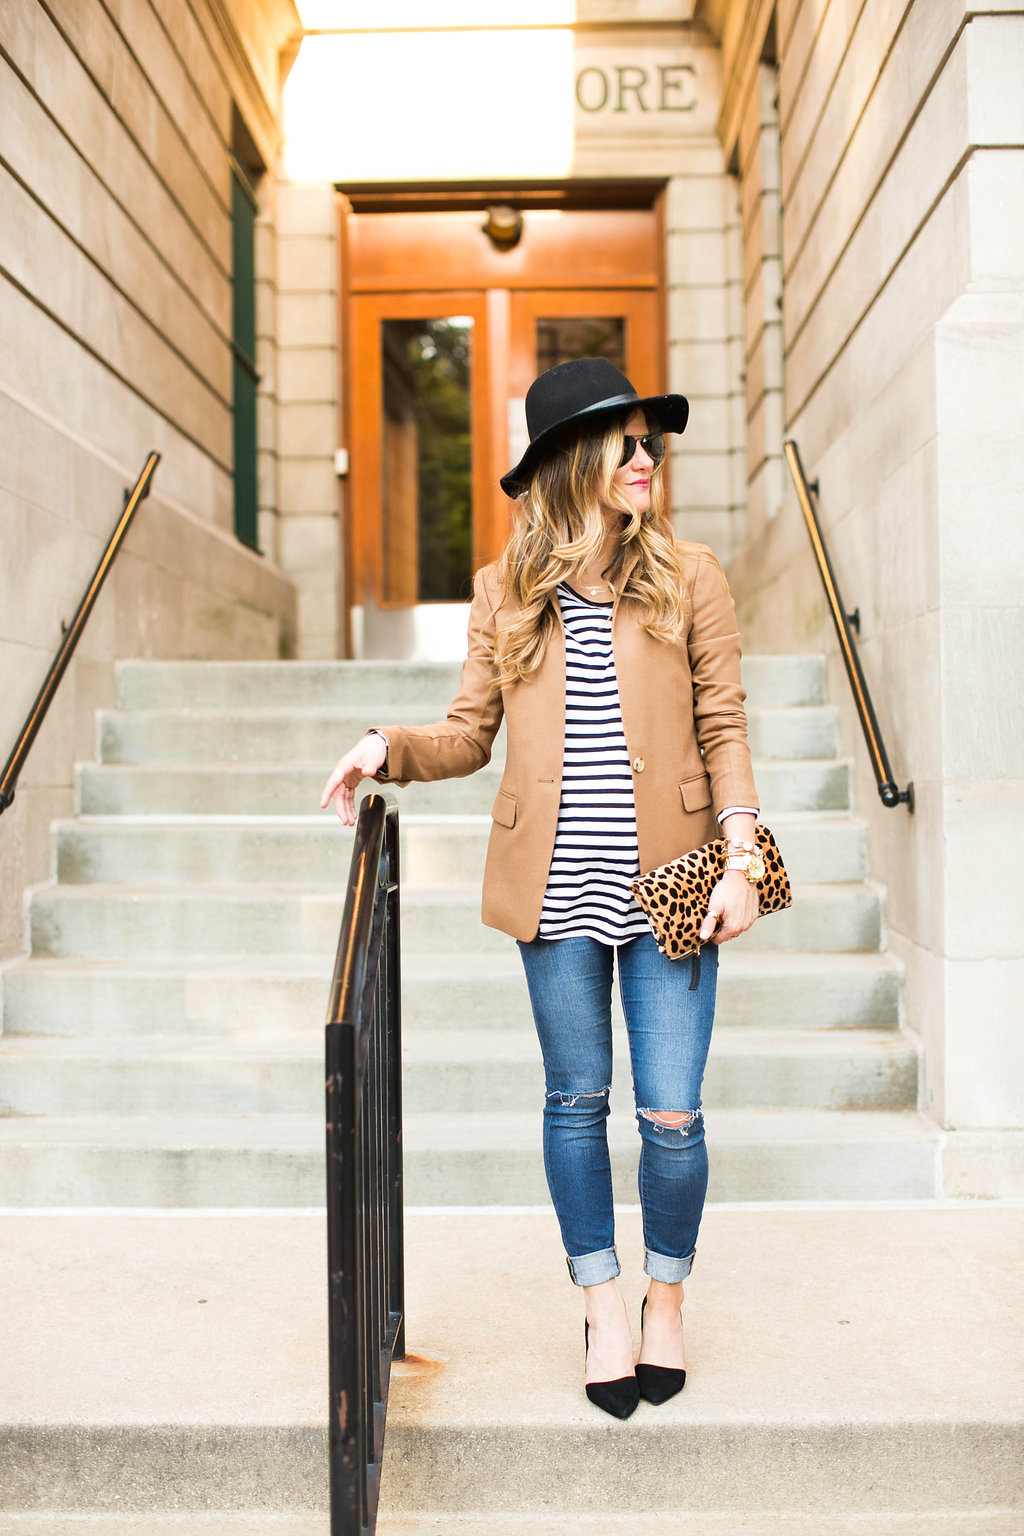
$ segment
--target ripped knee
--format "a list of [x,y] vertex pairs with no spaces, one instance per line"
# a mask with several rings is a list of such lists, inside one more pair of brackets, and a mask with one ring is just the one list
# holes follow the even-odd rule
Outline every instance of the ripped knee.
[[685,1135],[699,1123],[702,1118],[702,1109],[690,1111],[657,1111],[646,1108],[640,1108],[637,1115],[652,1123],[658,1131],[675,1130]]
[[597,1108],[600,1103],[607,1103],[610,1092],[610,1084],[601,1089],[575,1092],[569,1092],[561,1090],[551,1090],[546,1093],[546,1100],[549,1104],[564,1108],[574,1108],[578,1105]]

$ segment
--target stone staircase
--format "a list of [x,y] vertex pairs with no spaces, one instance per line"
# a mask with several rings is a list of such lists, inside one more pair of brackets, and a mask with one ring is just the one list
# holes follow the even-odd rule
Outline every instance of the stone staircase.
[[[55,827],[55,882],[31,893],[29,957],[4,969],[0,1083],[0,1183],[11,1206],[313,1206],[322,1200],[320,1030],[352,835],[316,809],[326,767],[373,719],[435,719],[456,686],[457,668],[377,665],[122,665],[119,708],[98,717],[99,763],[81,767],[79,817]],[[776,830],[795,884],[795,907],[760,924],[726,953],[706,1098],[714,1129],[712,1200],[920,1198],[934,1193],[935,1138],[918,1114],[916,1049],[899,1029],[899,974],[882,948],[882,898],[865,880],[864,828],[849,814],[846,764],[836,760],[834,711],[822,702],[822,664],[815,658],[753,658],[747,663],[751,734],[766,817]],[[402,791],[408,1203],[416,1205],[536,1204],[547,1200],[537,1146],[538,1056],[515,944],[478,923],[479,886],[498,765],[471,778]],[[612,1120],[620,1198],[629,1200],[636,1130],[626,1114]]]
[[[216,1393],[203,1368],[225,1381],[248,1380],[225,1338],[203,1332],[179,1285],[166,1305],[181,1324],[169,1349],[195,1350],[188,1387],[167,1367],[147,1376],[125,1342],[103,1411],[69,1416],[68,1398],[35,1378],[29,1361],[0,1434],[14,1439],[18,1471],[0,1482],[0,1530],[45,1530],[50,1507],[108,1521],[162,1511],[246,1510],[244,1483],[211,1471],[211,1439],[251,1474],[252,1531],[322,1530],[322,1484],[322,1282],[318,1244],[323,1193],[322,1026],[352,836],[316,807],[328,766],[369,723],[437,719],[458,681],[448,664],[123,664],[119,669],[119,707],[98,717],[98,762],[80,767],[78,816],[54,827],[54,880],[29,894],[30,954],[3,968],[0,1055],[0,1202],[29,1270],[10,1269],[59,1309],[65,1268],[82,1277],[73,1295],[85,1308],[89,1283],[122,1296],[126,1326],[81,1333],[78,1369],[89,1372],[115,1338],[146,1337],[138,1301],[153,1274],[174,1275],[188,1247],[197,1290],[216,1291],[222,1263],[251,1273],[260,1359],[273,1359],[272,1383]],[[866,880],[864,826],[850,813],[847,765],[837,758],[835,712],[823,700],[823,663],[815,657],[749,657],[745,666],[757,784],[795,885],[794,909],[765,920],[723,953],[717,1024],[705,1089],[712,1167],[710,1223],[727,1233],[753,1202],[926,1202],[936,1194],[937,1134],[917,1109],[917,1048],[899,1026],[899,968],[884,948],[882,894]],[[441,1371],[446,1307],[418,1272],[461,1296],[479,1261],[479,1231],[544,1313],[549,1290],[569,1307],[539,1156],[540,1063],[515,944],[478,923],[479,882],[499,767],[494,763],[473,778],[401,791],[407,1196],[410,1234],[410,1343],[441,1352],[398,1373],[387,1434],[395,1453],[381,1532],[453,1529],[477,1507],[469,1488],[444,1501],[436,1479],[466,1456],[467,1403],[450,1398],[459,1371]],[[489,1494],[479,1531],[514,1529],[517,1509],[561,1531],[563,1510],[587,1511],[586,1492],[544,1502],[524,1466],[560,1473],[550,1445],[530,1446],[535,1401],[501,1429],[494,1456],[478,1463]],[[563,1458],[587,1454],[622,1456],[579,1392],[574,1359],[552,1421],[567,1424]],[[629,1107],[627,1062],[618,1061],[611,1136],[619,1200],[633,1201],[636,1135]],[[281,1295],[263,1286],[262,1261],[303,1323],[282,1359],[273,1354]],[[104,1467],[46,1492],[46,1474],[63,1432],[80,1467]],[[741,1456],[723,1508],[760,1509]],[[670,1413],[638,1432],[652,1457],[675,1421]],[[280,1248],[311,1256],[308,1268],[280,1277]],[[756,1414],[743,1427],[755,1462],[766,1454]],[[119,1455],[97,1437],[97,1424],[120,1425]],[[167,1421],[181,1430],[174,1455],[152,1426]],[[524,1449],[502,1472],[501,1435]],[[699,1496],[708,1511],[724,1488],[718,1475]],[[807,1508],[843,1480],[834,1466]],[[445,1412],[427,1399],[439,1370]],[[167,1469],[143,1478],[133,1457]],[[53,1233],[55,1271],[47,1267],[45,1231]]]

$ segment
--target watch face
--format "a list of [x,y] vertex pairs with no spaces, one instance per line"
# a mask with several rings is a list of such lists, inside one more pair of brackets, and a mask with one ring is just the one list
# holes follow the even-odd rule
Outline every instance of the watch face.
[[754,852],[750,857],[748,865],[748,878],[753,881],[759,881],[764,877],[765,871],[765,866],[763,858],[759,852]]

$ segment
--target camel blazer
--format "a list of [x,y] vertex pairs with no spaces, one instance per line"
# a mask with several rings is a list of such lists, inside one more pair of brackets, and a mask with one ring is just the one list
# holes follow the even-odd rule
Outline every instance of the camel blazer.
[[[656,640],[642,628],[631,599],[616,599],[613,614],[613,649],[625,737],[632,766],[640,867],[644,873],[720,835],[716,814],[729,806],[758,806],[749,753],[734,605],[718,561],[706,546],[680,542],[687,635],[685,645]],[[482,922],[526,941],[536,938],[555,838],[560,799],[565,728],[565,641],[560,620],[553,630],[539,668],[527,679],[492,693],[495,634],[511,617],[495,564],[477,573],[469,621],[468,651],[459,692],[443,722],[417,727],[379,726],[390,744],[386,780],[399,783],[465,776],[489,762],[493,740],[504,715],[507,727],[506,764],[493,809],[482,897]]]

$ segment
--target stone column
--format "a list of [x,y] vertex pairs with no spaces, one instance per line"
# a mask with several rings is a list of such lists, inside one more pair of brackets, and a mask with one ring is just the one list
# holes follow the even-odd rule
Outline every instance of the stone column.
[[278,560],[277,404],[277,293],[276,182],[269,172],[261,180],[255,230],[256,316],[256,361],[259,377],[257,396],[257,448],[258,548],[266,558],[276,564]]
[[717,148],[698,146],[687,152],[687,171],[670,179],[666,195],[669,388],[687,395],[692,409],[685,437],[672,443],[672,498],[677,536],[710,545],[724,565],[742,544],[745,528],[743,461],[745,437],[741,390],[741,333],[739,211],[735,180],[726,174]]
[[331,184],[280,182],[277,199],[277,463],[277,562],[294,579],[298,592],[298,658],[305,659],[335,658],[341,653],[342,577],[338,485],[334,466],[339,430],[338,286],[340,281],[336,195]]
[[746,490],[750,535],[756,538],[781,507],[785,492],[785,467],[782,451],[784,430],[780,157],[776,69],[759,63],[756,84],[747,101],[740,128],[739,151],[742,198],[745,405],[746,409]]

